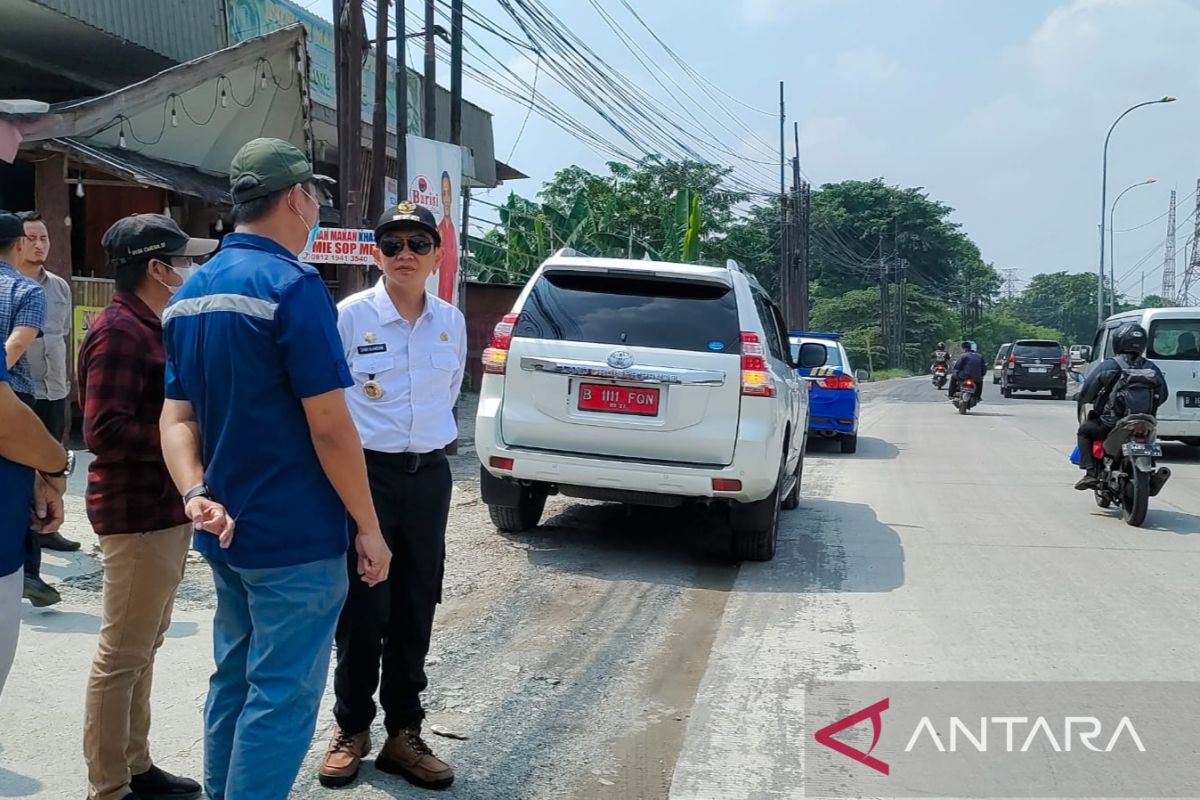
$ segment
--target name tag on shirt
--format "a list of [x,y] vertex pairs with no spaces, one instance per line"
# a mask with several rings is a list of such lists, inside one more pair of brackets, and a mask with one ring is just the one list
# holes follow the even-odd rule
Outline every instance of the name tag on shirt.
[[361,345],[357,347],[357,352],[361,355],[365,354],[382,353],[387,351],[387,343],[379,343],[377,344]]

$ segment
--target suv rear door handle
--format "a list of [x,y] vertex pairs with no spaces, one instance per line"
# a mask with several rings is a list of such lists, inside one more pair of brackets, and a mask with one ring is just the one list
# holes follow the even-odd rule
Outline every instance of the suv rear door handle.
[[521,357],[520,367],[526,371],[611,379],[637,383],[702,386],[724,386],[727,376],[724,371],[712,370],[701,370],[656,366],[636,367],[623,370],[614,369],[603,362],[539,357]]

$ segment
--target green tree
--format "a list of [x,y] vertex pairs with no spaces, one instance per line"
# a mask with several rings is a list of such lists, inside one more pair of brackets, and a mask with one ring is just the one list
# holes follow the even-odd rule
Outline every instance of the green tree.
[[902,358],[899,363],[889,363],[879,322],[880,300],[878,288],[855,289],[836,297],[817,298],[813,304],[811,318],[814,329],[843,333],[843,342],[855,366],[865,366],[877,370],[887,367],[918,369],[927,365],[927,357],[934,349],[937,342],[950,339],[958,332],[958,326],[953,310],[942,301],[917,287],[910,287],[906,290],[905,313],[908,321]]
[[953,288],[958,268],[966,250],[972,250],[977,260],[979,252],[949,219],[953,209],[929,198],[922,188],[902,188],[886,185],[881,177],[870,181],[846,181],[823,186],[812,195],[812,237],[813,245],[811,277],[816,285],[815,296],[832,296],[879,283],[880,259],[906,259],[912,281],[934,293],[949,293]]
[[770,296],[778,298],[780,291],[780,257],[779,242],[782,230],[777,197],[766,204],[753,206],[744,218],[729,225],[724,237],[710,246],[710,252],[715,263],[724,263],[725,259],[734,259],[753,274]]
[[564,246],[594,255],[724,263],[724,237],[735,220],[733,208],[747,197],[720,189],[730,169],[699,162],[669,162],[650,157],[635,166],[610,162],[608,176],[598,175],[575,165],[561,170],[540,190],[540,203],[511,194],[499,211],[500,227],[471,240],[471,269],[478,280],[497,282],[519,282],[527,278],[546,257]]
[[1174,305],[1171,301],[1158,295],[1147,295],[1142,300],[1135,308],[1166,308]]
[[979,351],[985,359],[991,358],[999,349],[1000,345],[1022,339],[1047,339],[1060,340],[1064,337],[1059,330],[1032,324],[1014,316],[1011,308],[1006,305],[991,310],[985,314],[976,327],[963,338],[973,339],[976,343]]
[[[1096,328],[1096,302],[1097,280],[1095,276],[1085,273],[1054,272],[1036,275],[1012,305],[1012,313],[1018,318],[1033,324],[1060,331],[1065,344],[1088,343],[1092,341]],[[1108,297],[1107,291],[1104,300],[1107,305]]]

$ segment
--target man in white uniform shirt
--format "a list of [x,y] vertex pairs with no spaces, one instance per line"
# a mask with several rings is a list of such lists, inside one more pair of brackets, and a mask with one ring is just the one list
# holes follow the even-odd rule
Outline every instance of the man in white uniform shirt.
[[[446,530],[452,487],[451,471],[443,449],[458,437],[453,409],[461,387],[467,350],[465,321],[458,309],[426,291],[426,282],[441,260],[441,240],[434,215],[423,207],[405,201],[385,212],[376,226],[375,260],[383,275],[378,284],[339,303],[339,329],[355,385],[347,391],[347,400],[364,448],[372,494],[385,539],[394,554],[389,579],[373,588],[354,580],[338,625],[334,715],[338,723],[319,771],[320,782],[327,787],[345,786],[355,780],[362,759],[370,750],[369,728],[377,712],[373,696],[378,685],[387,739],[376,759],[376,767],[426,789],[443,789],[453,783],[453,769],[434,755],[420,736],[424,713],[419,694],[428,686],[423,666],[428,652],[435,609],[441,598]],[[353,578],[358,565],[352,552],[347,564]]]

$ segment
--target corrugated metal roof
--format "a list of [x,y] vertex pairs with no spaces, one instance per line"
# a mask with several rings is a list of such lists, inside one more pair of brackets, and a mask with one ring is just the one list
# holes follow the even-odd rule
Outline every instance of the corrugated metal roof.
[[178,62],[188,61],[226,47],[225,14],[222,0],[28,0],[37,4],[86,23],[113,36],[138,45]]

